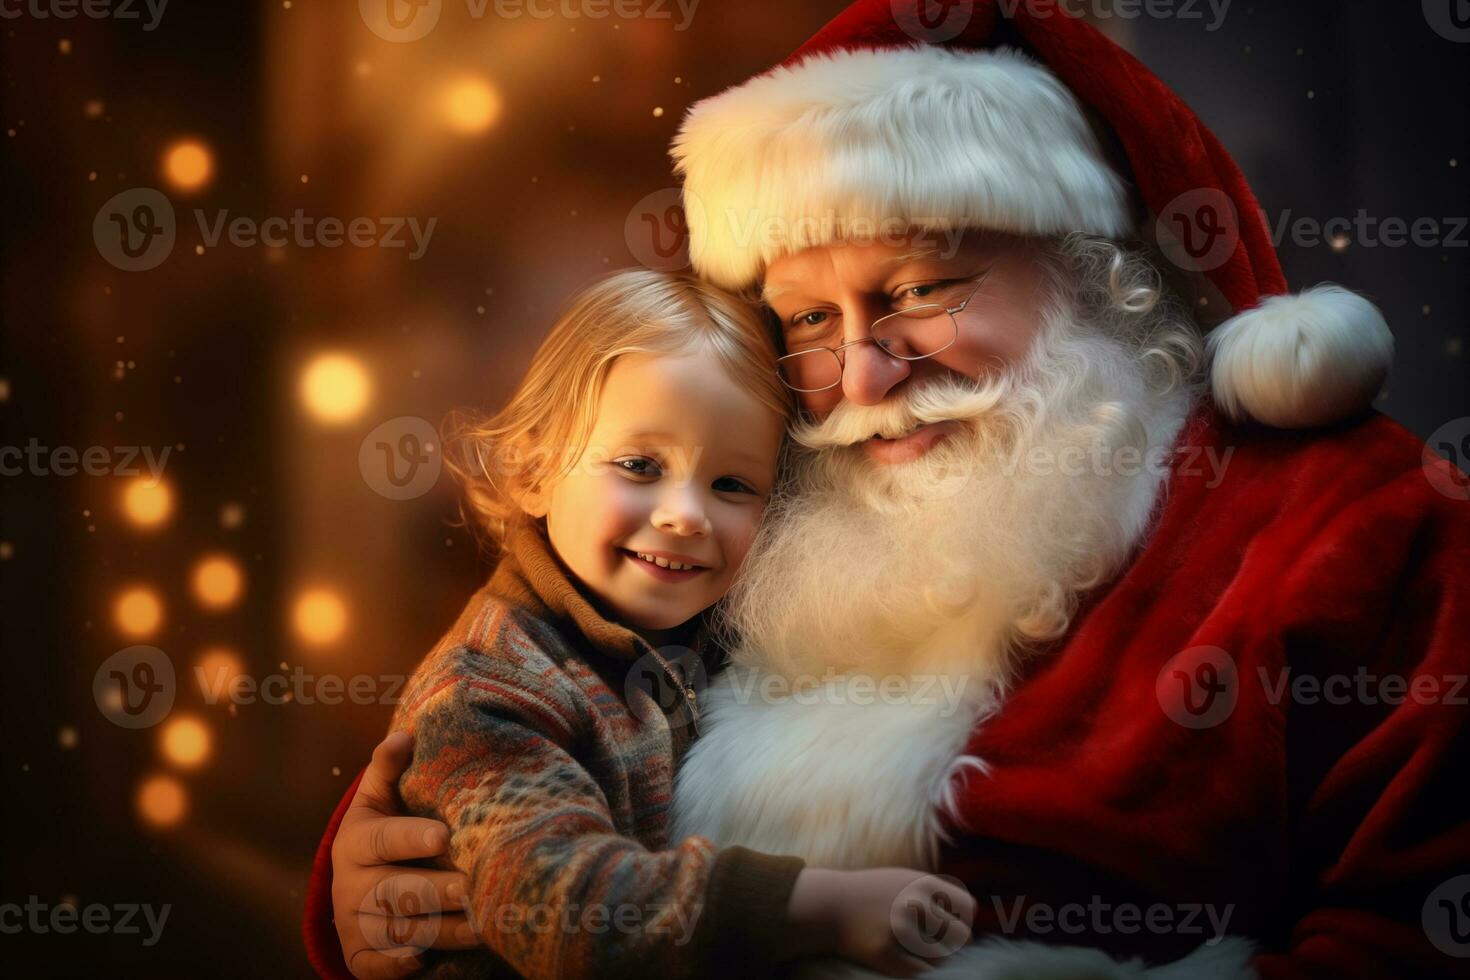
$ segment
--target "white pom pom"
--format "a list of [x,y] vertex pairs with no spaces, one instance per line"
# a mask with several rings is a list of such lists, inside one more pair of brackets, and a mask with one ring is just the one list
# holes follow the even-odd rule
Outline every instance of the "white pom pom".
[[1276,296],[1220,325],[1208,336],[1213,394],[1218,405],[1230,417],[1239,420],[1248,416],[1277,428],[1305,428],[1333,423],[1366,410],[1381,389],[1392,361],[1393,337],[1380,311],[1368,300],[1336,285],[1321,285],[1296,296]]

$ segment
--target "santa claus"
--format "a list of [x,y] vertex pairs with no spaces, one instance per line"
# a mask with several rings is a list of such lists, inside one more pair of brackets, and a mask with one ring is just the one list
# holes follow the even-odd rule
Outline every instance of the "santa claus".
[[[674,830],[831,867],[917,866],[960,880],[977,900],[973,946],[946,949],[943,908],[926,955],[953,977],[1453,975],[1470,952],[1449,883],[1470,864],[1470,832],[1452,758],[1467,745],[1464,682],[1470,621],[1470,521],[1447,464],[1367,406],[1385,379],[1393,338],[1370,302],[1333,285],[1291,296],[1243,175],[1186,106],[1135,60],[1053,4],[949,3],[937,19],[924,3],[859,0],[777,68],[693,107],[675,141],[696,271],[719,285],[760,296],[781,324],[783,378],[803,404],[789,474],[727,607],[732,663],[701,695],[701,734],[680,767]],[[308,932],[320,959],[337,952],[323,897],[331,879],[324,848]]]

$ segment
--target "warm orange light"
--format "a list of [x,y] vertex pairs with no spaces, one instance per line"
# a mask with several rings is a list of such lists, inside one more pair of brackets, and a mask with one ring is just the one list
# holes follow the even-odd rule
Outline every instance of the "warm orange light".
[[367,371],[357,359],[344,354],[324,354],[313,359],[302,374],[300,392],[307,410],[320,421],[330,424],[339,424],[348,422],[360,415],[368,403],[371,385]]
[[163,615],[162,603],[155,593],[145,588],[138,587],[124,591],[118,598],[114,607],[115,619],[120,631],[135,637],[145,637],[155,632],[161,624]]
[[210,608],[223,609],[235,603],[243,590],[243,575],[239,567],[231,558],[224,556],[215,556],[204,559],[196,567],[193,574],[193,587],[195,595],[202,604]]
[[167,520],[172,511],[173,504],[172,493],[168,485],[162,481],[146,477],[141,477],[129,482],[123,494],[123,509],[129,520],[140,527],[149,528],[157,527]]
[[172,145],[164,153],[164,171],[167,179],[176,189],[190,191],[202,187],[212,177],[213,165],[212,155],[206,146],[197,140],[183,140]]
[[184,818],[188,808],[187,793],[177,779],[164,775],[149,777],[140,786],[135,800],[139,814],[145,822],[155,827],[164,828],[176,825]]
[[203,652],[195,666],[195,674],[201,694],[207,703],[216,703],[228,694],[235,679],[243,675],[244,669],[240,658],[230,649],[216,646]]
[[186,716],[173,719],[166,724],[161,733],[161,746],[165,758],[176,766],[187,769],[196,768],[207,759],[211,746],[211,737],[208,728],[196,718]]
[[502,112],[503,104],[500,94],[488,83],[480,79],[468,78],[456,81],[447,87],[445,98],[445,110],[447,121],[454,130],[467,134],[480,133],[492,127],[498,120]]
[[321,646],[332,644],[341,638],[347,627],[347,611],[344,603],[336,593],[326,589],[313,589],[302,594],[295,605],[294,620],[296,631],[302,640],[312,645]]

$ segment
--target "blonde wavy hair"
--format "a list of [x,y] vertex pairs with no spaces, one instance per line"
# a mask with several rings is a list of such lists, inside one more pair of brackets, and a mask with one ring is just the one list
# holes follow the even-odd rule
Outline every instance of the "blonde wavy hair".
[[463,485],[465,522],[481,531],[491,549],[498,550],[511,529],[525,517],[520,504],[527,493],[548,488],[574,467],[588,446],[603,383],[615,359],[628,354],[680,355],[710,351],[734,380],[787,421],[795,408],[792,396],[777,377],[774,331],[761,311],[740,299],[688,275],[631,268],[605,275],[575,296],[534,355],[525,376],[503,408],[490,415],[463,409],[451,414],[444,427],[445,463]]

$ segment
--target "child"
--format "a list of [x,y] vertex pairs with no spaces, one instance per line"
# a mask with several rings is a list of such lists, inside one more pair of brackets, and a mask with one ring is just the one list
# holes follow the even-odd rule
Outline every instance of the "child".
[[[691,278],[627,270],[602,280],[578,297],[538,351],[522,384],[498,415],[462,430],[466,461],[458,466],[471,509],[503,553],[494,575],[416,672],[393,722],[415,736],[414,760],[399,786],[410,812],[444,820],[451,829],[450,858],[470,879],[469,919],[496,956],[527,977],[763,975],[778,960],[815,953],[842,955],[888,973],[912,973],[927,965],[894,946],[890,912],[919,871],[808,869],[801,859],[713,846],[707,838],[667,839],[674,768],[698,724],[698,697],[668,645],[696,645],[701,615],[724,595],[744,557],[777,477],[777,457],[791,403],[777,376],[772,342],[756,311]],[[483,952],[441,959],[437,975],[480,975],[505,966]],[[677,710],[666,716],[638,681],[646,667],[662,675],[661,688],[678,692]]]

